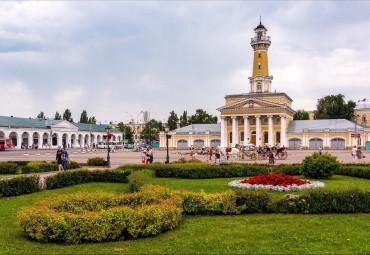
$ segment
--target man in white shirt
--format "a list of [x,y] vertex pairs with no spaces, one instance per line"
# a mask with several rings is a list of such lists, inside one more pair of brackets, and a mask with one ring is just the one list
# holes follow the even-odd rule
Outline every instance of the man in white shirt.
[[353,162],[354,164],[355,160],[357,153],[357,149],[355,145],[352,149]]

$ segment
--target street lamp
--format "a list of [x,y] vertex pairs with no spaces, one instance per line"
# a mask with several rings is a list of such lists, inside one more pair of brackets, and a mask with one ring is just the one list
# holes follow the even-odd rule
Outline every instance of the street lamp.
[[167,127],[165,127],[166,143],[167,150],[167,154],[165,163],[169,163],[169,144],[168,140],[171,136],[169,134],[169,128]]
[[112,127],[106,126],[105,130],[107,133],[107,142],[108,146],[107,157],[107,167],[110,168],[110,154],[109,156],[110,150],[109,143],[109,139],[111,128]]

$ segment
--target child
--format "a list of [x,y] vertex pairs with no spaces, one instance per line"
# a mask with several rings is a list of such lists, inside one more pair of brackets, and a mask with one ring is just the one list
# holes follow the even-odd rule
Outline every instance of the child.
[[221,162],[221,155],[219,150],[217,148],[215,155],[215,162],[216,164],[220,164]]

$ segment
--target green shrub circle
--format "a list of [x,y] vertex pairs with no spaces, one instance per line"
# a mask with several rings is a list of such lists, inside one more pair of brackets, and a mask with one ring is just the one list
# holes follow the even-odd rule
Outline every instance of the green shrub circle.
[[304,176],[309,178],[320,179],[327,179],[331,177],[334,173],[339,171],[341,167],[341,164],[337,161],[337,157],[333,156],[332,155],[327,153],[323,154],[319,155],[321,154],[315,152],[310,156],[306,156],[301,165],[301,171]]
[[170,230],[178,226],[183,212],[180,201],[178,196],[169,197],[164,195],[158,196],[148,194],[134,193],[117,195],[116,193],[102,192],[82,192],[73,194],[55,194],[43,199],[37,203],[31,206],[22,208],[18,215],[18,225],[30,239],[42,242],[72,243],[70,244],[85,242],[103,242],[143,237],[157,234],[167,230]]

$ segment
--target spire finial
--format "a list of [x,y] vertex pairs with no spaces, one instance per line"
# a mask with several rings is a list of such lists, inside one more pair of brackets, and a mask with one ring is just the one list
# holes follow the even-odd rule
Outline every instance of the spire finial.
[[261,23],[261,13],[260,15],[260,25]]

